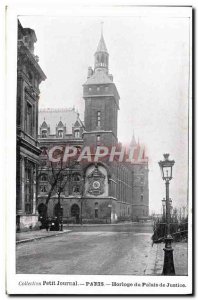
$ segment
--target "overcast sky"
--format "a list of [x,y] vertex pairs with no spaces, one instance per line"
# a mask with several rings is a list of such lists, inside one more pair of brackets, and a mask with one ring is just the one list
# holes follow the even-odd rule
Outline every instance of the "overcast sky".
[[109,54],[109,68],[120,95],[120,107],[118,123],[118,137],[120,142],[129,143],[134,130],[137,139],[145,145],[149,159],[150,214],[154,209],[157,213],[161,211],[161,200],[165,195],[165,187],[161,177],[158,161],[163,159],[163,153],[170,153],[170,158],[175,160],[175,165],[173,171],[173,179],[170,184],[170,196],[173,200],[173,206],[180,206],[187,204],[188,147],[188,101],[189,67],[189,18],[143,16],[137,17],[57,17],[24,16],[19,18],[23,27],[29,27],[35,30],[37,37],[37,42],[35,46],[35,54],[39,56],[39,63],[48,79],[40,85],[41,95],[39,104],[40,108],[49,107],[53,108],[60,107],[75,107],[79,110],[81,119],[84,120],[84,101],[82,97],[82,85],[86,82],[88,66],[94,66],[94,56],[100,37],[100,22],[104,22],[103,31],[106,44]]

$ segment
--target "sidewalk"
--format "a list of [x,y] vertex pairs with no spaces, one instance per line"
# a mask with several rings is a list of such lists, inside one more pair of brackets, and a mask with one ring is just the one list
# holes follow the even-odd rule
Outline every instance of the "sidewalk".
[[68,233],[72,230],[55,231],[47,231],[44,229],[40,230],[33,231],[21,232],[17,232],[16,235],[16,242],[17,244],[22,243],[28,242],[44,238],[48,238],[54,236],[56,236],[62,234]]
[[[184,242],[179,242],[177,243],[173,243],[173,249],[174,249],[173,253],[175,270],[176,275],[181,276],[188,275],[188,243]],[[152,248],[151,249],[150,255],[148,260],[149,262],[147,266],[145,271],[145,275],[154,275],[154,276],[162,274],[164,258],[164,253],[163,249],[164,247],[164,243],[159,243],[161,244],[154,244]]]

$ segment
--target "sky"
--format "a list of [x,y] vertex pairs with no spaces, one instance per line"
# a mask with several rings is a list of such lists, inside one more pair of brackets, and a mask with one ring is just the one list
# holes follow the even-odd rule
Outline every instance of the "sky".
[[188,121],[189,87],[189,19],[181,17],[155,16],[137,16],[106,16],[58,16],[19,16],[23,27],[29,27],[35,30],[37,41],[35,45],[35,54],[39,56],[39,63],[47,77],[46,81],[42,82],[40,86],[40,93],[39,108],[75,107],[79,111],[81,119],[84,120],[84,101],[82,95],[83,90],[82,85],[86,82],[88,66],[94,66],[94,55],[101,35],[101,22],[104,22],[103,29],[103,34],[109,54],[109,71],[112,75],[120,96],[120,109],[118,115],[118,140],[124,144],[130,143],[134,131],[137,140],[145,146],[149,162],[149,186],[150,212],[161,212],[161,201],[165,194],[165,186],[161,176],[158,162],[163,159],[163,153],[170,153],[170,159],[174,159],[173,178],[170,184],[170,196],[173,201],[173,206],[177,207],[186,206],[187,201],[188,175]]

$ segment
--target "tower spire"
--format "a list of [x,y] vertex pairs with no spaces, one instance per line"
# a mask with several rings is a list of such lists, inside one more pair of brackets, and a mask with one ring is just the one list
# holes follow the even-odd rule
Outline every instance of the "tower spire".
[[101,25],[101,36],[103,36],[103,26],[104,22],[102,20]]
[[131,146],[137,146],[137,145],[135,137],[134,131],[133,129],[133,134],[132,139],[130,145]]
[[103,33],[103,26],[104,22],[101,22],[101,35],[96,52],[95,53],[95,70],[99,68],[100,70],[103,69],[107,74],[108,72],[108,64],[109,56],[107,48],[104,40]]

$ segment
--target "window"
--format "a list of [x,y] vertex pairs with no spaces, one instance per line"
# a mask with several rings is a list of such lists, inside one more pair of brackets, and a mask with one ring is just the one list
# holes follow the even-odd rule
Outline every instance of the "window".
[[143,201],[143,194],[141,194],[141,201]]
[[73,188],[73,192],[76,193],[80,193],[80,187],[78,186],[74,186]]
[[42,135],[41,133],[42,138],[46,138],[47,136],[47,130],[42,130]]
[[100,91],[100,87],[97,87],[97,91]]
[[81,178],[79,174],[73,174],[73,181],[78,182],[79,182]]
[[28,101],[27,103],[27,107],[26,122],[26,126],[27,134],[32,135],[33,131],[33,126],[32,122],[33,120],[32,115],[33,117],[32,110],[32,106]]
[[101,125],[101,113],[99,110],[97,113],[97,126],[100,127]]
[[41,177],[41,181],[47,181],[47,175],[46,174],[42,174]]
[[40,188],[40,192],[46,193],[47,191],[47,186],[45,185],[41,185]]
[[74,134],[75,138],[79,138],[80,136],[80,131],[79,130],[75,130]]
[[90,86],[88,90],[91,91],[92,89]]
[[58,130],[58,137],[63,138],[63,130],[61,129],[62,130]]
[[98,208],[95,208],[95,218],[98,218]]

